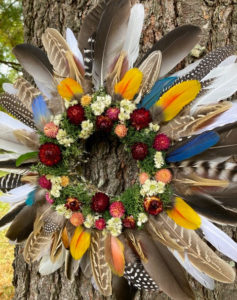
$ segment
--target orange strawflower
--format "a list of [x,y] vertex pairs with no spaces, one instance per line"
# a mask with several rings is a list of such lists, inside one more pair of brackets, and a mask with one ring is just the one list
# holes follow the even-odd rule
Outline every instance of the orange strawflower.
[[158,181],[160,181],[166,184],[170,182],[172,178],[172,174],[170,170],[166,169],[162,169],[158,171],[157,171],[155,175],[155,179]]

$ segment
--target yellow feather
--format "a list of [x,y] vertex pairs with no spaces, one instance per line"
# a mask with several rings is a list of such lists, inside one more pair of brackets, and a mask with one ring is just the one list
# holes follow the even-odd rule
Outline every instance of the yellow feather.
[[173,208],[167,211],[168,216],[177,224],[187,229],[191,229],[194,230],[198,229],[201,225],[201,219],[199,215],[182,199],[176,196],[175,200],[175,204]]
[[161,107],[163,112],[164,119],[162,120],[167,121],[168,121],[172,119],[188,104],[196,98],[201,89],[201,85],[199,81],[195,80],[188,80],[190,81],[185,81],[174,86],[161,96],[161,98],[156,102],[156,106]]
[[83,92],[83,90],[80,84],[79,84],[74,80],[70,78],[65,78],[67,79],[62,80],[57,87],[58,91],[58,92],[62,98],[67,99],[65,100],[70,101],[75,95],[82,94]]
[[90,245],[90,233],[86,231],[84,231],[82,226],[80,226],[76,228],[70,244],[70,251],[72,256],[75,260],[79,260],[84,254],[86,252]]
[[142,72],[138,69],[137,68],[133,68],[126,72],[122,80],[119,82],[114,86],[114,90],[116,94],[120,94],[124,99],[132,100],[137,93],[138,93],[142,80],[143,76]]

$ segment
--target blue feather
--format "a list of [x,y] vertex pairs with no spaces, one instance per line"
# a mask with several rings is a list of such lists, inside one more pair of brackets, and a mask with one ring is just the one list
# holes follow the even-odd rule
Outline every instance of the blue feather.
[[33,101],[32,105],[32,109],[33,113],[34,121],[36,125],[39,129],[43,129],[44,125],[50,121],[51,113],[47,106],[47,105],[44,99],[41,95],[38,95]]
[[26,201],[25,200],[26,205],[31,206],[34,204],[35,200],[35,195],[36,191],[34,190],[28,194]]
[[178,77],[168,77],[157,81],[151,90],[149,94],[146,95],[138,105],[138,108],[140,108],[144,107],[145,109],[149,109],[158,101],[164,90],[168,89],[174,82],[177,78]]
[[188,140],[186,144],[179,147],[167,155],[166,160],[166,161],[170,163],[179,162],[188,159],[205,151],[209,148],[213,146],[220,140],[220,136],[214,131],[208,131]]

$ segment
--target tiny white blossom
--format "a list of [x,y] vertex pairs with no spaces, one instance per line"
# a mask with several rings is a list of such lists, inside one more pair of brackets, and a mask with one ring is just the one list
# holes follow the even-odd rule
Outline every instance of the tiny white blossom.
[[154,180],[147,179],[143,185],[142,186],[141,191],[140,189],[140,194],[143,196],[153,196],[163,192],[164,187],[163,187],[159,184],[161,183]]
[[89,214],[88,214],[84,222],[84,226],[87,228],[91,228],[94,224],[95,219],[94,219],[93,215]]
[[85,120],[87,121],[83,121],[81,124],[82,130],[79,135],[79,137],[83,139],[87,139],[91,134],[93,131],[93,123],[89,120]]
[[125,121],[129,119],[130,119],[130,114],[123,111],[120,111],[119,115],[118,116],[119,120],[121,121]]
[[103,102],[106,107],[109,107],[111,104],[112,99],[110,95],[106,95],[104,98]]
[[112,218],[107,221],[107,227],[106,225],[107,230],[109,230],[112,236],[119,236],[121,234],[122,230],[122,222],[120,218]]
[[165,187],[165,183],[164,183],[160,181],[159,180],[157,185],[158,191],[159,195],[160,194],[164,193]]
[[57,213],[61,215],[65,215],[63,216],[68,219],[72,216],[72,211],[66,209],[66,206],[65,208],[64,204],[59,204],[61,205],[57,205],[56,208]]
[[155,167],[159,169],[160,168],[164,165],[164,161],[162,153],[163,152],[157,151],[154,156]]
[[125,110],[124,111],[130,114],[131,113],[136,109],[136,106],[133,102],[129,100],[124,99],[120,102],[120,106],[121,110]]
[[74,100],[72,101],[65,101],[65,106],[68,110],[68,108],[77,104],[78,104],[78,101]]
[[68,147],[74,142],[74,139],[69,136],[68,135],[66,131],[62,129],[60,129],[59,128],[58,133],[56,137],[58,141],[60,144],[65,146]]
[[97,101],[91,104],[91,108],[94,114],[95,115],[97,116],[102,114],[104,112],[105,108],[105,107],[104,103],[100,101]]
[[157,124],[151,123],[149,123],[149,129],[152,131],[157,132],[160,128],[161,127]]
[[59,115],[54,116],[52,120],[53,122],[56,126],[59,126],[62,119],[62,114],[57,114]]
[[138,226],[142,226],[142,224],[147,222],[148,220],[148,218],[146,214],[144,213],[139,213],[138,218],[137,224]]

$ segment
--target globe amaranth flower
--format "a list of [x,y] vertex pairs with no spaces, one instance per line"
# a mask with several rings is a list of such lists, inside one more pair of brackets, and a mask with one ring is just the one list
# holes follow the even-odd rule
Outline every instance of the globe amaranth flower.
[[157,134],[155,138],[153,144],[153,148],[157,150],[157,151],[161,151],[166,150],[169,148],[170,144],[170,139],[164,134]]
[[144,143],[138,142],[134,144],[131,149],[132,155],[132,157],[136,160],[144,160],[148,153],[148,146]]
[[80,125],[85,118],[85,113],[84,108],[79,104],[75,104],[77,105],[71,106],[67,109],[67,116],[70,122],[75,125]]
[[97,192],[92,198],[92,200],[91,207],[93,211],[100,213],[105,211],[109,206],[109,202],[110,198],[105,194],[101,192]]
[[146,110],[145,108],[142,108],[134,110],[130,117],[131,125],[137,129],[135,130],[140,130],[149,126],[149,124],[151,121],[151,116],[149,110]]
[[41,162],[42,163],[47,166],[52,166],[57,164],[61,161],[62,157],[61,151],[58,145],[57,145],[53,143],[46,143],[42,145],[41,145],[39,149],[39,158]]

